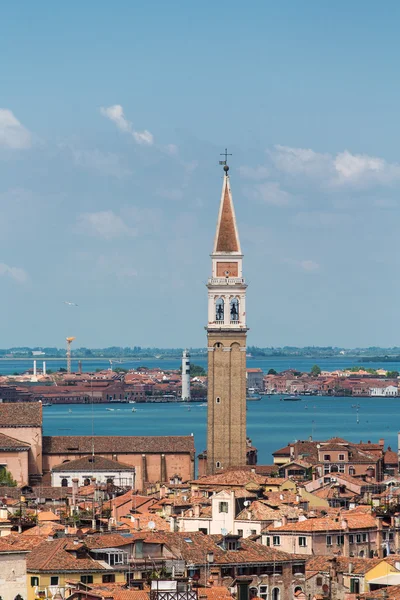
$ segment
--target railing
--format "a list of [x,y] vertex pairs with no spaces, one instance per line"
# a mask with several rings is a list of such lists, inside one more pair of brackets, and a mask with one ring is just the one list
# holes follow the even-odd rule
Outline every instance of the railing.
[[214,285],[227,285],[244,284],[245,282],[244,278],[238,278],[240,277],[235,278],[231,277],[225,278],[213,277],[208,279],[208,283]]

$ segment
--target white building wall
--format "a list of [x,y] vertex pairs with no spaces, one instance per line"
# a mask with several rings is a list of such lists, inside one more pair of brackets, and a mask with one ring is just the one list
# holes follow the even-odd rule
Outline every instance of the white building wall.
[[134,480],[135,482],[134,472],[124,471],[96,472],[92,474],[89,472],[75,472],[67,471],[63,472],[52,472],[51,477],[52,487],[62,487],[62,480],[67,479],[68,487],[72,487],[72,479],[77,478],[79,481],[78,486],[85,486],[85,480],[94,477],[97,484],[106,484],[108,479],[112,479],[114,484],[114,485],[122,487],[134,487]]
[[[229,533],[234,533],[235,505],[235,499],[234,492],[226,492],[222,491],[211,497],[212,507],[212,519],[210,523],[210,534],[221,534],[223,529]],[[221,511],[221,503],[228,503],[228,508],[227,512]]]
[[26,553],[18,553],[14,554],[8,553],[0,553],[0,595],[3,600],[13,600],[19,594],[26,600],[27,596],[27,585],[26,562]]

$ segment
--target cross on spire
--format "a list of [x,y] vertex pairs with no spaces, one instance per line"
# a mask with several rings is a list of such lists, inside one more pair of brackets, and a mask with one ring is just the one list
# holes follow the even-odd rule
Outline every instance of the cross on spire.
[[225,160],[220,160],[219,163],[220,165],[227,166],[227,158],[228,156],[232,156],[232,154],[227,152],[227,148],[225,148],[225,152],[224,153],[220,153],[220,155],[225,157]]

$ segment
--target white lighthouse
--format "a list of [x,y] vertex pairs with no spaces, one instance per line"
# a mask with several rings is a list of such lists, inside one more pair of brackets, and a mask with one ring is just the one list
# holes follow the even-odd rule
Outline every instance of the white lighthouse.
[[182,357],[182,390],[181,397],[183,401],[190,401],[190,355],[188,351],[184,349]]

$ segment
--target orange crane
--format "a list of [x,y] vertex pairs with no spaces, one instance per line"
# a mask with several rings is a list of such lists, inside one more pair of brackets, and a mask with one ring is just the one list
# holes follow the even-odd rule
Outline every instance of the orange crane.
[[68,337],[66,338],[67,346],[67,355],[66,353],[67,359],[67,373],[70,374],[71,372],[71,343],[77,338],[73,337]]

